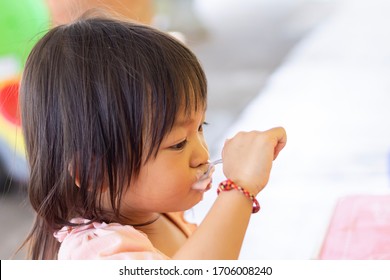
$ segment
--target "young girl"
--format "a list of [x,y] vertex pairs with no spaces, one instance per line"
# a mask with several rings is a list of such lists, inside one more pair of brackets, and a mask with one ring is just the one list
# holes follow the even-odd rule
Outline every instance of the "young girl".
[[284,128],[275,128],[265,132],[243,132],[226,141],[222,154],[224,175],[230,179],[220,184],[219,195],[204,221],[196,228],[184,221],[181,213],[197,204],[211,185],[211,175],[204,176],[209,164],[209,155],[203,135],[206,105],[206,80],[203,70],[192,52],[172,37],[147,26],[103,17],[82,18],[72,24],[55,27],[44,36],[33,49],[26,64],[21,85],[21,111],[30,171],[29,198],[38,215],[28,239],[31,259],[237,259],[251,213],[258,210],[256,195],[267,185],[272,163],[287,141]]

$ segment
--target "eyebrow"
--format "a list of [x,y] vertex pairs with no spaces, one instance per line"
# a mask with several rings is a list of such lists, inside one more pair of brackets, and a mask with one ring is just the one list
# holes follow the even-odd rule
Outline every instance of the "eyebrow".
[[174,122],[174,126],[179,126],[184,127],[189,125],[195,122],[195,119],[193,118],[184,118],[186,119],[182,119],[178,121],[176,121]]
[[[188,126],[196,122],[198,120],[194,117],[196,116],[192,117],[189,114],[188,116],[180,119],[176,119],[173,126],[184,127]],[[203,118],[204,120],[206,111],[203,111],[202,120]]]
[[[199,110],[194,110],[190,113],[191,112],[184,112],[178,113],[174,121],[173,126],[184,127],[188,126],[192,124],[197,121],[197,117],[196,119],[198,113],[202,113],[202,119],[204,119],[206,114],[206,108],[203,108],[203,110],[199,108],[197,109]],[[181,118],[178,118],[178,116],[181,116]]]

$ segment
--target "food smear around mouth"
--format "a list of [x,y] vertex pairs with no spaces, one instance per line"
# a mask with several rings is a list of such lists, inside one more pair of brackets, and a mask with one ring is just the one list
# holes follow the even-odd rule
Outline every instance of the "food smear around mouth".
[[192,185],[192,189],[197,190],[205,191],[209,189],[211,185],[212,179],[212,175],[215,170],[215,169],[213,166],[210,171],[202,174],[203,173],[198,174],[198,180]]

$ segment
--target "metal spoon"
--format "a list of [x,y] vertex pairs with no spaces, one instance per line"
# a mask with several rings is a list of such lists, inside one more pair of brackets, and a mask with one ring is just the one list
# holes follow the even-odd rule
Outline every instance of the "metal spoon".
[[222,159],[217,159],[219,160],[216,160],[212,162],[209,163],[208,169],[204,175],[204,177],[208,177],[209,174],[211,170],[215,165],[220,164],[223,162]]

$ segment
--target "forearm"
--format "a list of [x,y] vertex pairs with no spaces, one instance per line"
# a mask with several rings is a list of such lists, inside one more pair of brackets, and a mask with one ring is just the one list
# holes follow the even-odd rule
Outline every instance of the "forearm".
[[173,257],[173,259],[237,259],[239,255],[252,210],[252,205],[250,200],[238,191],[233,190],[226,192],[221,192],[211,209],[199,227],[194,233]]

